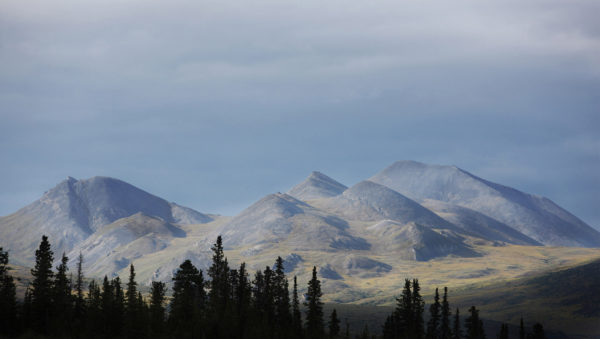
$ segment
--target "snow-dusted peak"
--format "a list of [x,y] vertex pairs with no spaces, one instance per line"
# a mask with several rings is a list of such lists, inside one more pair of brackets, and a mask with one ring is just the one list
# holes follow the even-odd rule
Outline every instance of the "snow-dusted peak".
[[336,196],[342,193],[347,187],[326,175],[317,171],[313,171],[308,178],[288,191],[288,194],[304,201],[309,200],[329,197]]

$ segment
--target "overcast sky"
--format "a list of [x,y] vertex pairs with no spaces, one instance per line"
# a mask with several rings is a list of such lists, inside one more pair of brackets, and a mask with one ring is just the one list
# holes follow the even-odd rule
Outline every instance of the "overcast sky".
[[430,163],[456,165],[480,177],[550,198],[597,229],[600,225],[600,1],[397,1],[221,1],[42,1],[2,0],[0,8],[0,215],[6,215],[29,203],[69,175],[80,179],[98,175],[117,177],[163,198],[206,212],[233,215],[268,193],[287,190],[317,169],[349,186],[370,176],[397,160],[409,159]]

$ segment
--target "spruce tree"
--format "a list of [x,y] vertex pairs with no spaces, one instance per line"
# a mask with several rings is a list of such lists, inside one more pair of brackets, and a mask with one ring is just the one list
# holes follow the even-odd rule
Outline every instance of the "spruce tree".
[[484,339],[485,337],[482,320],[479,317],[479,311],[473,305],[469,310],[469,317],[465,320],[466,336],[467,339]]
[[31,295],[32,303],[31,307],[33,324],[33,329],[42,334],[48,334],[52,309],[52,293],[53,279],[52,264],[54,259],[48,237],[44,235],[38,249],[35,253],[36,260],[35,265],[31,272],[33,279],[31,286],[32,288]]
[[506,323],[502,323],[501,326],[500,331],[498,335],[498,339],[507,339],[509,338],[508,333],[508,326]]
[[202,273],[192,264],[190,260],[185,260],[180,266],[173,279],[173,294],[171,304],[171,311],[169,315],[169,326],[175,336],[183,338],[191,338],[202,337],[202,331],[204,320],[206,299],[206,295],[204,289],[204,279]]
[[519,335],[519,339],[525,339],[526,337],[525,329],[523,319],[521,316],[520,321],[520,326]]
[[73,300],[71,292],[71,280],[67,277],[68,265],[68,257],[63,253],[61,260],[61,264],[57,267],[57,272],[54,280],[52,297],[53,299],[53,312],[52,316],[53,320],[53,331],[55,334],[62,335],[69,333],[69,328],[71,324],[72,306]]
[[88,286],[88,294],[86,299],[85,314],[85,323],[86,333],[89,336],[96,335],[97,333],[101,333],[105,330],[104,317],[102,309],[104,305],[103,304],[102,295],[100,288],[93,279]]
[[315,265],[312,271],[312,277],[308,284],[308,290],[306,296],[305,306],[307,307],[306,316],[306,333],[309,338],[315,339],[319,339],[323,337],[324,330],[323,319],[323,314],[321,298],[322,296],[320,282],[317,278],[317,270]]
[[210,248],[213,251],[212,264],[208,270],[208,274],[210,278],[210,288],[208,297],[210,309],[210,323],[212,324],[210,337],[225,337],[229,327],[229,321],[226,320],[226,314],[228,309],[231,289],[229,280],[230,276],[227,259],[224,255],[222,238],[219,234],[215,244]]
[[440,334],[439,328],[440,324],[440,317],[441,319],[440,311],[441,307],[438,289],[436,287],[435,292],[434,303],[430,305],[429,311],[430,313],[430,317],[427,326],[427,333],[426,337],[429,339],[437,339]]
[[397,298],[397,305],[394,313],[395,321],[392,323],[395,325],[394,336],[398,338],[403,337],[412,337],[414,334],[414,319],[413,302],[411,286],[411,282],[409,279],[405,279],[405,283],[400,298]]
[[135,269],[133,264],[130,264],[130,272],[127,284],[127,288],[125,300],[126,328],[127,336],[131,338],[140,337],[143,332],[142,311],[137,292],[137,283],[135,280]]
[[149,314],[151,330],[158,338],[162,335],[164,331],[165,313],[164,300],[165,302],[166,287],[165,283],[158,281],[152,281],[151,290],[151,296]]
[[284,272],[283,259],[279,256],[276,261],[273,281],[273,285],[275,309],[276,338],[289,338],[292,320],[292,316],[290,313],[290,304],[288,282]]
[[292,326],[294,335],[292,336],[295,338],[301,338],[303,335],[302,330],[302,323],[300,307],[297,288],[297,278],[298,277],[294,276],[293,290],[292,299]]
[[330,316],[329,324],[328,325],[329,333],[329,337],[332,338],[338,338],[340,331],[340,321],[337,315],[336,309],[334,308]]
[[419,339],[423,338],[425,336],[424,319],[423,320],[424,306],[425,304],[420,294],[420,287],[418,279],[413,279],[412,304],[413,311],[414,331],[414,338]]
[[235,290],[234,297],[236,309],[236,314],[238,330],[238,337],[243,338],[246,332],[246,328],[248,325],[248,321],[251,304],[251,288],[246,269],[245,263],[241,263],[238,271],[237,269],[237,286]]
[[531,335],[528,336],[528,338],[535,339],[546,339],[546,336],[543,327],[541,323],[535,323],[533,326],[533,330],[531,334]]
[[123,289],[121,285],[121,280],[117,275],[111,282],[112,287],[114,292],[114,301],[113,306],[112,313],[110,317],[111,321],[112,332],[113,336],[118,336],[123,333],[125,321],[125,298]]
[[82,329],[82,325],[84,318],[85,307],[85,303],[83,289],[84,280],[83,271],[82,264],[83,266],[83,256],[80,251],[78,258],[77,267],[77,274],[74,287],[75,291],[74,316],[76,329],[77,327],[80,331]]
[[451,313],[449,304],[448,299],[448,288],[444,286],[444,293],[442,301],[441,309],[440,336],[441,339],[450,339],[451,337],[450,319]]
[[461,339],[462,337],[462,332],[460,318],[459,313],[459,309],[457,308],[455,313],[453,326],[452,333],[452,338],[455,339]]
[[12,276],[8,274],[8,270],[9,254],[0,247],[0,337],[6,336],[7,337],[15,335],[18,329],[17,314],[16,287]]

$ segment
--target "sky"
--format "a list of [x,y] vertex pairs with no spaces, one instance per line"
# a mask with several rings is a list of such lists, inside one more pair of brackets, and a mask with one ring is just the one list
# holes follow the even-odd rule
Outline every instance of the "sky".
[[0,2],[0,215],[7,215],[32,202],[69,175],[81,179],[98,175],[116,177],[161,197],[204,212],[234,215],[268,193],[285,192],[316,169],[349,186],[367,178],[396,161],[409,159],[428,163],[454,165],[486,179],[551,199],[600,231],[600,20],[600,2],[575,0],[489,1],[337,1],[188,1],[70,0],[38,1],[4,0]]

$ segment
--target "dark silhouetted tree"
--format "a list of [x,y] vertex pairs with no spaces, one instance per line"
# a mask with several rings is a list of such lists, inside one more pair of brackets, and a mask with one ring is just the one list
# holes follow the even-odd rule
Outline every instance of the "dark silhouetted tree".
[[528,339],[546,339],[546,336],[543,327],[541,323],[535,323],[533,326],[533,330],[531,334],[528,334]]
[[524,324],[522,316],[520,319],[520,320],[519,339],[524,339],[526,338],[526,334]]
[[213,251],[212,264],[208,270],[208,275],[211,279],[209,283],[210,287],[208,295],[209,309],[209,321],[211,325],[211,331],[209,336],[217,338],[220,337],[226,337],[230,329],[230,320],[227,319],[229,307],[229,302],[231,293],[230,276],[227,259],[224,255],[222,238],[219,234],[215,243],[210,249]]
[[33,279],[31,286],[32,290],[31,295],[32,302],[31,309],[33,325],[31,324],[34,330],[45,335],[49,333],[50,320],[52,309],[52,293],[53,279],[52,264],[54,259],[48,237],[44,235],[38,249],[35,253],[36,260],[35,265],[31,272]]
[[444,286],[444,293],[442,301],[441,309],[440,332],[440,339],[451,339],[451,328],[450,321],[451,313],[449,304],[448,299],[448,288]]
[[461,339],[463,335],[462,332],[460,318],[459,313],[459,309],[457,308],[454,316],[454,320],[452,332],[452,338],[455,339]]
[[328,322],[329,336],[331,338],[338,338],[338,337],[340,333],[340,321],[337,315],[336,309],[334,308],[330,316],[329,323]]
[[413,279],[412,304],[413,311],[414,331],[414,338],[420,339],[424,337],[425,333],[424,322],[423,318],[424,308],[425,304],[420,293],[420,287],[418,279]]
[[7,336],[12,336],[16,334],[18,329],[16,293],[16,287],[12,276],[8,274],[8,270],[9,254],[0,247],[0,337]]
[[292,316],[290,312],[290,303],[288,283],[284,270],[283,259],[279,256],[276,261],[273,279],[273,293],[275,308],[275,321],[276,327],[275,334],[275,338],[289,338],[291,329],[292,320]]
[[439,295],[438,288],[436,288],[435,291],[434,303],[431,304],[429,308],[430,316],[427,326],[427,333],[426,337],[429,339],[437,339],[439,336],[439,330],[441,314],[440,315],[441,307]]
[[504,323],[502,323],[501,326],[500,331],[498,334],[498,339],[507,339],[509,338],[508,333],[508,325]]
[[482,320],[479,317],[479,311],[473,305],[469,310],[469,317],[465,318],[466,338],[469,339],[484,339],[485,337]]
[[306,335],[310,338],[317,339],[322,338],[324,333],[323,316],[322,304],[321,299],[322,295],[320,282],[317,277],[317,270],[315,265],[312,271],[312,277],[308,284],[308,290],[306,296],[305,306],[307,307],[306,316]]
[[73,299],[71,291],[71,280],[67,277],[68,265],[68,257],[63,253],[60,264],[57,268],[57,272],[54,280],[52,298],[53,311],[52,315],[53,323],[53,328],[52,332],[58,335],[65,335],[69,333],[71,323]]
[[298,296],[297,285],[297,278],[298,277],[294,276],[293,290],[292,297],[292,318],[293,338],[300,338],[303,336],[302,319],[299,300]]
[[130,264],[130,272],[126,288],[127,288],[125,300],[126,330],[127,336],[130,338],[137,338],[142,336],[144,332],[143,309],[144,305],[138,296],[137,283],[135,280],[135,269],[133,264]]
[[165,315],[165,310],[164,303],[165,301],[166,287],[165,283],[157,281],[152,281],[151,290],[151,295],[149,312],[150,326],[152,332],[158,337],[162,336],[164,331]]
[[74,286],[75,294],[75,299],[74,304],[73,315],[75,322],[75,327],[79,331],[83,331],[83,325],[85,314],[84,284],[84,278],[82,264],[83,266],[83,256],[81,252],[79,253],[77,264],[77,273]]
[[171,303],[171,311],[169,315],[169,326],[175,335],[182,338],[193,338],[202,337],[202,330],[205,319],[204,318],[206,299],[206,295],[204,289],[204,279],[202,273],[192,264],[190,260],[185,260],[180,266],[173,279],[174,283],[173,288],[173,295]]

